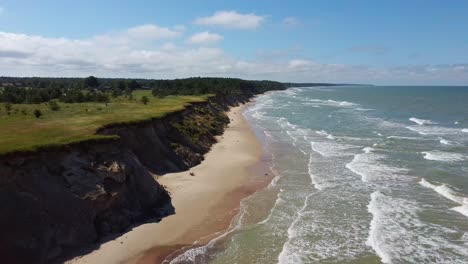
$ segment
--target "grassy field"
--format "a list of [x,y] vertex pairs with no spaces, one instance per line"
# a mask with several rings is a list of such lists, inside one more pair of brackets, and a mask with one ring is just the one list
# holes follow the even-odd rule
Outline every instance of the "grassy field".
[[[169,113],[183,109],[192,102],[205,102],[210,95],[200,96],[170,96],[160,99],[153,97],[150,91],[139,90],[134,92],[132,101],[123,97],[113,98],[107,105],[103,103],[79,103],[71,104],[59,103],[60,111],[52,111],[47,104],[25,104],[13,105],[9,116],[3,104],[0,104],[0,155],[17,152],[28,151],[34,151],[46,147],[63,145],[90,140],[110,138],[117,137],[95,134],[98,129],[108,125],[119,123],[132,123],[162,117]],[[146,106],[139,100],[145,95],[151,100]],[[43,114],[40,118],[36,118],[33,113],[38,108]]]

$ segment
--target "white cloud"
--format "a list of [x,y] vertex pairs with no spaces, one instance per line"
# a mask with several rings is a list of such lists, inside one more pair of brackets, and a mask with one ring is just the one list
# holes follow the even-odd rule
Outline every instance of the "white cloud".
[[202,17],[195,20],[196,24],[200,25],[221,26],[226,28],[241,29],[254,29],[260,26],[263,21],[265,20],[265,16],[260,16],[252,13],[248,14],[241,14],[235,11],[219,11],[208,17]]
[[307,70],[308,69],[315,64],[313,61],[309,60],[297,59],[293,59],[295,60],[290,60],[288,63],[288,68],[293,69]]
[[174,38],[179,37],[184,29],[183,27],[176,27],[174,30],[156,25],[152,24],[143,25],[127,29],[125,32],[130,37],[141,39],[163,39]]
[[282,24],[286,26],[287,27],[292,27],[299,26],[301,23],[297,18],[293,17],[286,17],[282,20]]
[[[255,59],[246,60],[231,55],[219,47],[182,45],[175,39],[183,33],[172,28],[168,31],[180,32],[175,34],[145,26],[132,28],[137,30],[123,30],[84,39],[54,38],[14,33],[0,32],[0,73],[6,76],[31,76],[76,77],[94,75],[103,77],[150,78],[179,78],[195,76],[211,76],[234,77],[249,79],[267,79],[283,81],[310,82],[368,83],[383,84],[468,84],[468,64],[422,65],[415,65],[395,67],[376,67],[363,65],[329,64],[303,58],[296,52],[272,60],[261,56]],[[150,32],[151,38],[141,36],[142,32]]]
[[202,45],[208,45],[216,43],[224,39],[224,37],[220,35],[215,33],[211,33],[207,31],[205,31],[203,32],[197,33],[191,36],[187,41],[187,43],[191,44]]

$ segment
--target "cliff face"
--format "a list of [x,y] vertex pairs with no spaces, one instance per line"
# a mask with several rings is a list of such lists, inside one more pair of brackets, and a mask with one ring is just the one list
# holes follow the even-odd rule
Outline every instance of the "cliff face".
[[154,180],[153,175],[186,170],[202,161],[204,155],[215,141],[214,136],[221,134],[229,121],[224,112],[230,106],[247,100],[247,96],[214,97],[208,102],[193,105],[184,110],[165,117],[134,125],[110,127],[103,129],[97,133],[119,135],[119,139],[105,142],[91,142],[33,153],[0,157],[0,255],[4,263],[48,263],[74,254],[78,250],[98,242],[107,235],[124,231],[132,225],[151,218],[155,219],[163,217],[173,212],[170,197],[166,190]]

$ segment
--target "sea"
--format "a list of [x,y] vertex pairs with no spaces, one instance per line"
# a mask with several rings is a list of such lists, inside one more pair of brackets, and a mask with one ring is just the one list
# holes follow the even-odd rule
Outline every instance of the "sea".
[[357,263],[468,263],[468,87],[364,86],[335,86],[331,87],[303,87],[271,92],[256,97],[254,104],[243,113],[263,144],[266,160],[275,176],[267,187],[242,200],[239,213],[233,220],[229,229],[216,235],[209,243],[189,249],[177,256],[171,263]]

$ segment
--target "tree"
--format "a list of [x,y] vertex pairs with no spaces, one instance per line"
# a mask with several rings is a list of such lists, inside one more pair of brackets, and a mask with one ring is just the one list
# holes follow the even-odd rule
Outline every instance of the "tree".
[[149,101],[148,97],[147,96],[143,96],[141,99],[141,102],[145,105],[147,105]]
[[52,111],[56,111],[60,110],[60,107],[58,103],[54,100],[53,100],[48,103],[49,107]]
[[93,76],[90,76],[84,79],[84,86],[85,88],[92,87],[90,88],[95,88],[99,86],[99,82],[97,78]]
[[127,87],[131,90],[135,90],[141,88],[141,85],[135,80],[131,80],[127,85]]
[[40,118],[42,116],[42,112],[38,109],[34,110],[34,115],[36,118]]

